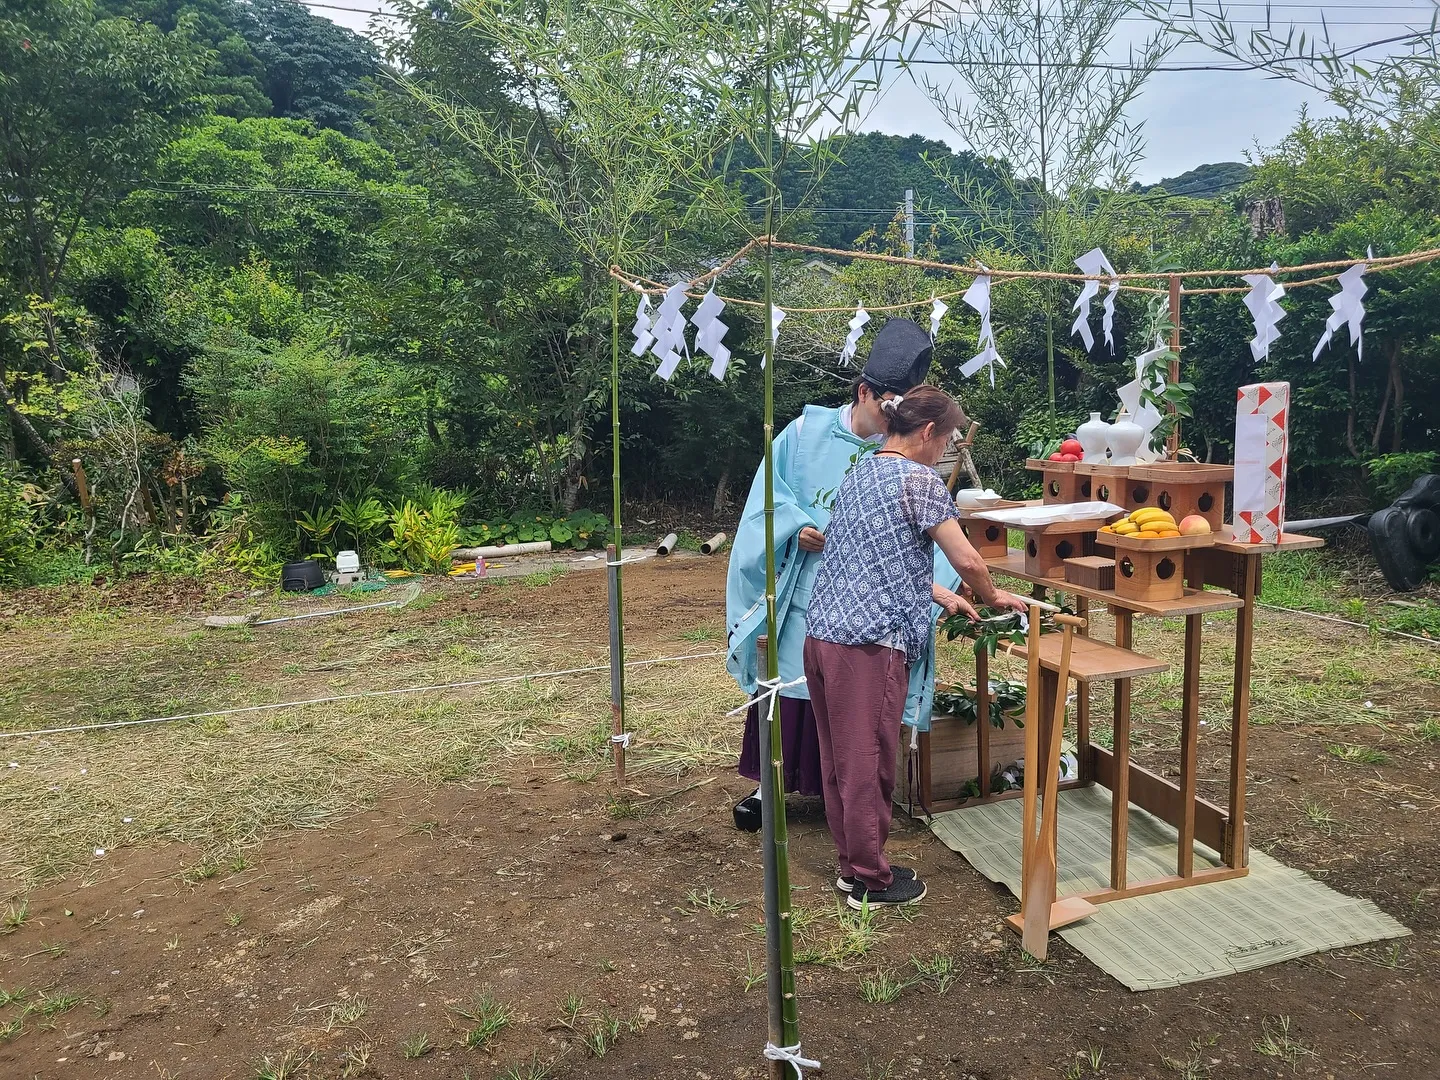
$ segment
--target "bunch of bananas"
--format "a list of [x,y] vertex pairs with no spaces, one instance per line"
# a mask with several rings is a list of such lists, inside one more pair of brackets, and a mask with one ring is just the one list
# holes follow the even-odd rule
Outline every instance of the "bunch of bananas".
[[1146,507],[1132,512],[1124,519],[1103,527],[1100,531],[1146,539],[1155,538],[1176,537],[1181,535],[1174,517],[1168,512],[1157,507]]

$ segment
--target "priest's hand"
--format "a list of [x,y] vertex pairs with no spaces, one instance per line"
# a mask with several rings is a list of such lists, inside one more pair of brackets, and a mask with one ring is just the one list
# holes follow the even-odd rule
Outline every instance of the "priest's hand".
[[823,550],[825,545],[825,537],[820,531],[812,527],[806,526],[801,529],[798,536],[799,545],[802,550],[810,552],[819,552]]
[[933,602],[941,607],[947,616],[962,613],[972,620],[979,620],[979,614],[970,602],[962,596],[937,584],[932,584],[932,596]]

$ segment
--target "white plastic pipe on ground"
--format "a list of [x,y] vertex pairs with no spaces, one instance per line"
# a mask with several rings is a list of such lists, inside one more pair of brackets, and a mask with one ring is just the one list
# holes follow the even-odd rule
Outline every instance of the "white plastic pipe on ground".
[[676,533],[672,532],[666,535],[656,547],[656,554],[659,556],[668,556],[675,548],[678,542],[678,538]]
[[709,555],[716,554],[726,543],[728,538],[725,533],[721,532],[716,534],[702,544],[700,549],[702,554]]
[[480,558],[488,559],[531,554],[550,553],[552,549],[552,541],[544,541],[472,548],[457,548],[452,553],[452,561],[465,562]]

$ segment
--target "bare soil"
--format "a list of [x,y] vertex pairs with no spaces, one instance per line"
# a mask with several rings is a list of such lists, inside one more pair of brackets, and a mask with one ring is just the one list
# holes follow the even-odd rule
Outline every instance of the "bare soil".
[[[22,1006],[0,1004],[0,1078],[406,1077],[760,1078],[765,1031],[764,984],[745,985],[763,962],[758,841],[733,829],[729,807],[747,788],[730,770],[697,770],[619,794],[604,778],[578,784],[544,763],[512,769],[499,784],[412,785],[327,828],[285,831],[197,880],[197,851],[175,843],[108,852],[102,872],[74,875],[31,892],[24,923],[0,940],[0,993],[28,988],[32,1010],[19,1032],[3,1033]],[[1043,967],[1026,958],[1000,922],[1017,904],[915,824],[897,816],[891,855],[916,866],[931,886],[918,918],[878,917],[865,955],[799,968],[799,1007],[805,1048],[830,1077],[1021,1078],[1431,1077],[1440,1075],[1440,864],[1437,744],[1410,737],[1405,723],[1357,728],[1387,759],[1367,766],[1338,760],[1327,747],[1356,733],[1315,724],[1258,725],[1251,734],[1251,842],[1341,890],[1370,899],[1415,931],[1415,937],[1170,990],[1130,994],[1056,939]],[[563,589],[455,586],[438,605],[406,615],[407,623],[465,612],[483,618],[488,631],[552,625],[604,655],[605,575],[576,572]],[[719,560],[627,567],[627,618],[631,646],[664,656],[683,632],[723,621],[724,564]],[[791,803],[794,902],[812,916],[806,940],[835,943],[848,929],[834,914],[832,849],[818,806]],[[937,953],[954,959],[956,979],[942,995],[934,981],[909,985],[888,1005],[863,1001],[860,982],[884,972],[905,980]],[[1440,711],[1440,692],[1400,676],[1359,690],[1406,720]],[[180,587],[115,596],[128,611],[215,611],[215,596]],[[1264,633],[1283,625],[1311,651],[1343,659],[1355,644],[1345,629],[1263,616]],[[511,1011],[508,1022],[482,1046],[467,1047],[484,994]],[[1208,779],[1221,775],[1223,735],[1207,735],[1201,757]],[[1157,732],[1146,764],[1173,765],[1171,748]],[[413,1058],[401,1052],[421,1032],[431,1048]]]

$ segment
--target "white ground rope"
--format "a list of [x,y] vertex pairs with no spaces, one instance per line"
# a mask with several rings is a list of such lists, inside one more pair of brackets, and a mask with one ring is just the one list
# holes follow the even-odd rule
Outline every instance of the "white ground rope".
[[773,700],[782,690],[804,685],[807,680],[802,676],[794,680],[787,682],[782,682],[778,677],[772,680],[762,680],[757,683],[757,688],[764,688],[764,693],[759,693],[749,701],[727,712],[726,716],[732,716],[747,710],[753,705],[765,703],[768,711]]
[[822,1069],[821,1063],[817,1060],[805,1058],[801,1054],[801,1044],[785,1047],[779,1047],[767,1042],[764,1052],[764,1057],[768,1060],[785,1062],[791,1065],[795,1070],[796,1076],[802,1080],[804,1076],[803,1069]]
[[[84,725],[74,725],[26,731],[0,732],[0,739],[29,737],[161,723],[165,722],[242,714],[368,698],[464,688],[596,672],[610,670],[608,664],[545,672],[386,690],[358,692],[319,698],[144,719]],[[625,662],[627,668],[726,655],[721,649],[702,653]]]
[[1319,620],[1335,623],[1364,630],[1382,633],[1419,642],[1432,647],[1440,647],[1440,640],[1386,628],[1381,626],[1372,626],[1329,615],[1284,607],[1257,601],[1258,606],[1276,611],[1305,616]]

